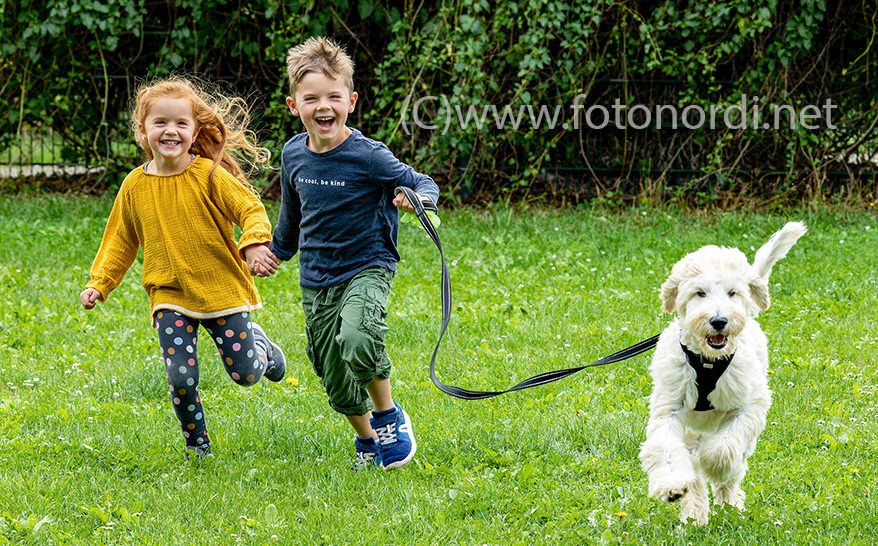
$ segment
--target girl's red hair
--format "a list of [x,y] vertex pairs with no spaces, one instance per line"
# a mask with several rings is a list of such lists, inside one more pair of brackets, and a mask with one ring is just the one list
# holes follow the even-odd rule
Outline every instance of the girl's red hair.
[[[185,78],[173,77],[142,86],[137,92],[131,119],[131,124],[137,143],[145,152],[149,159],[153,159],[153,153],[149,147],[143,127],[152,103],[159,98],[187,99],[191,103],[196,126],[196,134],[189,152],[213,160],[214,164],[210,172],[211,185],[217,165],[222,165],[227,171],[244,184],[252,188],[239,161],[245,161],[250,172],[263,164],[267,165],[270,159],[270,150],[257,145],[255,135],[248,127],[250,120],[249,108],[245,101],[238,97],[228,97],[219,93],[206,91],[203,87]],[[236,156],[245,156],[237,158],[228,152],[233,151]]]

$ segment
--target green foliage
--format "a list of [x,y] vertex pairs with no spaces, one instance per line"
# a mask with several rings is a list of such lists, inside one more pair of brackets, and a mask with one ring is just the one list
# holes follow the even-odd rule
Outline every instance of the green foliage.
[[[242,4],[228,0],[178,0],[169,3],[140,0],[25,0],[3,3],[0,30],[0,150],[24,132],[39,133],[50,127],[63,139],[63,160],[108,165],[119,174],[137,160],[137,148],[118,145],[131,139],[124,121],[134,87],[147,79],[179,71],[222,83],[252,101],[262,140],[275,150],[300,127],[283,105],[287,87],[283,65],[287,48],[314,34],[330,35],[346,44],[356,63],[355,85],[362,96],[351,123],[387,143],[405,160],[432,174],[457,198],[502,197],[527,199],[548,193],[578,200],[591,197],[694,198],[709,203],[746,190],[763,196],[812,197],[843,191],[866,195],[875,191],[874,179],[856,176],[877,170],[862,159],[878,152],[878,104],[874,87],[878,9],[873,1],[827,5],[826,0],[697,2],[669,0],[660,3],[553,0],[502,2],[463,0],[403,4],[378,0],[256,0]],[[770,131],[729,128],[675,129],[589,128],[570,119],[578,95],[583,105],[665,105],[727,108],[755,95],[766,112],[774,105],[804,106],[834,100],[836,130],[809,130],[800,126]],[[412,101],[429,96],[438,97],[425,108],[437,129],[412,126]],[[545,107],[540,128],[532,123]]]
[[[791,197],[825,182],[829,173],[846,168],[841,158],[851,153],[869,154],[875,149],[878,103],[868,75],[876,69],[874,53],[867,53],[877,32],[875,5],[827,13],[825,1],[806,0],[793,3],[735,1],[713,2],[666,1],[652,8],[632,2],[570,2],[537,0],[502,4],[494,8],[481,1],[442,2],[437,14],[405,18],[395,28],[387,57],[376,72],[395,91],[380,104],[399,111],[407,95],[447,95],[449,104],[436,117],[454,116],[456,108],[472,105],[571,105],[581,93],[585,104],[609,104],[618,97],[623,105],[688,105],[729,107],[738,104],[742,96],[758,96],[763,109],[782,103],[799,108],[831,98],[837,104],[836,131],[707,129],[689,130],[554,128],[484,129],[453,122],[449,131],[421,130],[406,138],[394,123],[378,134],[403,146],[432,172],[448,173],[467,187],[476,179],[492,179],[489,189],[522,187],[564,193],[571,178],[573,195],[592,183],[599,195],[622,192],[663,198],[666,185],[690,195],[688,186],[717,200],[726,188],[742,192],[741,182],[761,181],[755,193],[770,194],[788,178],[808,183],[797,188],[785,188]],[[650,192],[639,181],[658,178],[658,188]],[[587,166],[565,177],[563,166]],[[825,193],[838,189],[827,183]],[[605,173],[591,167],[610,167]]]

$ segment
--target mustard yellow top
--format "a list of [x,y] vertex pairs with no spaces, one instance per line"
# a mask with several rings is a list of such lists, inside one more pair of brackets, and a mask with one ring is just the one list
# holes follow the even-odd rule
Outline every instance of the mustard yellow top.
[[[99,291],[103,300],[118,286],[137,255],[139,246],[143,248],[143,265],[142,284],[149,297],[151,317],[159,309],[172,309],[192,318],[213,318],[260,308],[261,303],[252,278],[239,250],[253,244],[271,242],[270,225],[264,207],[258,197],[220,166],[216,168],[213,183],[209,190],[208,177],[214,161],[196,156],[186,169],[174,175],[159,175],[146,173],[142,166],[135,169],[125,178],[116,197],[99,250],[90,269],[91,281],[86,285]],[[236,244],[233,225],[238,225],[242,231],[240,241]]]

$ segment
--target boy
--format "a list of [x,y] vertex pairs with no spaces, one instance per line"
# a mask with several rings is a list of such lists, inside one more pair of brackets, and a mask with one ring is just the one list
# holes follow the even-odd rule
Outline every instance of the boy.
[[402,193],[394,198],[394,188],[403,184],[434,203],[438,200],[438,185],[429,177],[398,161],[386,146],[345,125],[348,115],[353,112],[358,96],[353,90],[353,62],[341,47],[327,38],[314,37],[289,50],[286,60],[291,92],[286,102],[293,115],[300,118],[307,132],[295,136],[284,145],[281,161],[281,208],[270,249],[281,260],[289,260],[299,251],[301,285],[308,343],[307,353],[326,390],[331,408],[345,416],[358,436],[354,439],[357,468],[374,464],[388,470],[403,467],[415,454],[416,444],[409,415],[392,399],[389,378],[392,363],[385,350],[385,308],[399,255],[397,250],[398,216],[395,206],[410,212],[414,209]]

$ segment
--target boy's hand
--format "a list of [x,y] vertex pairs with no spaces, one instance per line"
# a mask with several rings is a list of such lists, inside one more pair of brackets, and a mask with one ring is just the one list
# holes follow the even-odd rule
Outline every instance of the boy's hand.
[[243,253],[249,270],[251,274],[259,277],[268,277],[272,275],[276,272],[280,262],[276,256],[270,251],[267,245],[263,244],[254,244],[244,248]]
[[81,302],[82,306],[86,309],[91,309],[95,307],[96,302],[101,300],[101,292],[93,288],[86,288],[80,295]]
[[[406,212],[415,213],[414,209],[404,193],[400,192],[395,197],[392,204]],[[423,198],[418,194],[416,194],[419,199]]]

